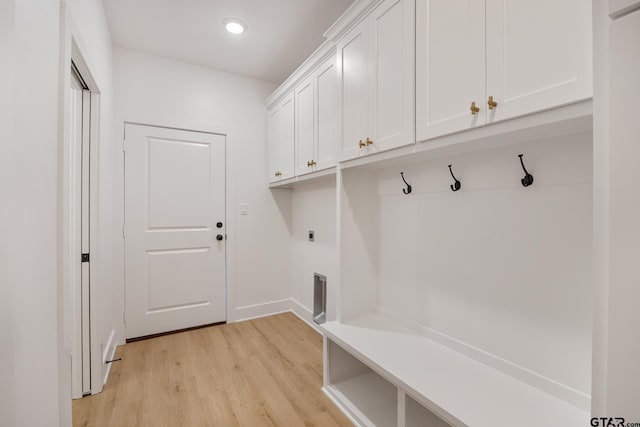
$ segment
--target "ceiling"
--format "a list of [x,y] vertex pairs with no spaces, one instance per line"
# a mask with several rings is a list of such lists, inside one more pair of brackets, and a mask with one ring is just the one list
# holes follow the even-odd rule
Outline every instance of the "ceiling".
[[[323,32],[352,4],[353,0],[103,0],[114,43],[118,46],[213,68],[278,84],[282,82],[324,41]],[[233,35],[226,32],[221,21],[228,17],[242,18],[248,25],[248,29],[243,35]]]

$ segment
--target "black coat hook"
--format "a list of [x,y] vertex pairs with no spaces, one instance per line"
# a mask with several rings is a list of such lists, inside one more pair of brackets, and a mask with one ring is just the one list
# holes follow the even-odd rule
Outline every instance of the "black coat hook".
[[523,169],[525,173],[525,175],[521,180],[522,185],[525,187],[532,185],[534,181],[534,177],[527,170],[523,162],[523,154],[519,154],[518,157],[520,158],[520,162]]
[[452,165],[448,165],[451,175],[455,181],[455,183],[451,185],[450,186],[451,190],[455,192],[461,189],[461,181],[458,180],[454,175],[452,171]]
[[402,190],[404,194],[410,194],[412,191],[412,186],[409,184],[407,182],[404,177],[403,172],[401,172],[401,175],[402,179],[407,187],[407,188]]

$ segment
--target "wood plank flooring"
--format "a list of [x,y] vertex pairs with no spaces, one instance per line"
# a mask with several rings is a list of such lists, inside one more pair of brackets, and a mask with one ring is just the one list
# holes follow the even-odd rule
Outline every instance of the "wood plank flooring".
[[292,313],[286,313],[259,319],[199,329],[127,344],[118,348],[116,356],[123,359],[113,364],[109,380],[102,393],[73,401],[73,426],[107,426],[111,427],[162,426],[213,426],[217,427],[236,426],[352,426],[350,422],[322,391],[322,337]]

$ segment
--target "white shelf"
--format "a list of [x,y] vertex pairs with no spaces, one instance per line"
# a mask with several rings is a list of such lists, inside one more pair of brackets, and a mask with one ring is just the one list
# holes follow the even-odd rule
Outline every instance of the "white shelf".
[[354,417],[363,424],[369,426],[393,426],[397,424],[397,391],[396,387],[385,380],[380,376],[374,372],[370,372],[343,381],[338,383],[328,385],[325,390],[340,402],[349,402],[350,404],[348,408]]
[[510,426],[517,425],[521,427],[549,425],[573,427],[582,427],[589,424],[589,413],[540,390],[407,329],[396,323],[377,314],[369,314],[355,319],[347,323],[330,322],[320,326],[325,336],[410,395],[417,401],[442,419],[455,426],[488,427]]

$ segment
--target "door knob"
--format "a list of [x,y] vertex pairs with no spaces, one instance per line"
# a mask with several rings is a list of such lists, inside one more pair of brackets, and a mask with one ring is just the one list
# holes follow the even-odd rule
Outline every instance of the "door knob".
[[480,108],[476,106],[475,102],[474,100],[471,104],[470,109],[472,115],[474,115],[480,111]]
[[219,234],[216,236],[216,240],[218,241],[222,241],[223,239],[223,235]]
[[494,109],[498,104],[497,102],[493,100],[493,96],[489,96],[488,101],[488,106],[490,110]]
[[216,226],[217,228],[221,228],[223,227],[223,223],[221,222],[217,222]]

